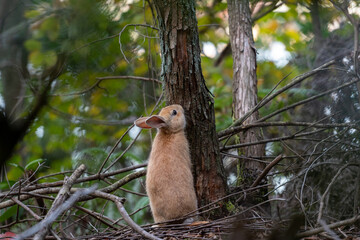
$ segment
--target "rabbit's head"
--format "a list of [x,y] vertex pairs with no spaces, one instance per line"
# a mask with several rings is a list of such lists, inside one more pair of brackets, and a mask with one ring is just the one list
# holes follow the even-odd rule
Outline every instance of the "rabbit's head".
[[176,105],[171,105],[164,108],[160,111],[159,115],[153,115],[148,117],[144,117],[140,118],[135,121],[135,125],[141,128],[149,129],[152,128],[156,128],[164,130],[167,132],[175,133],[184,129],[186,125],[186,122],[183,108],[179,105],[175,104]]

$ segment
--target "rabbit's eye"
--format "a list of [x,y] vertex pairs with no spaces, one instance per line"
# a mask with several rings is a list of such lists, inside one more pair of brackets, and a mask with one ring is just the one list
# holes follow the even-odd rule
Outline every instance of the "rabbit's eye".
[[175,116],[177,113],[176,109],[175,111],[174,109],[171,114],[171,115]]

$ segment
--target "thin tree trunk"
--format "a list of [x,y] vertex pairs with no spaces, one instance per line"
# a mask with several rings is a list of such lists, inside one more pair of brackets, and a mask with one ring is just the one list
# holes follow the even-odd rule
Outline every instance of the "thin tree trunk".
[[192,161],[194,168],[194,178],[199,204],[200,207],[226,194],[226,184],[223,166],[220,158],[218,141],[215,126],[213,99],[205,84],[201,68],[200,50],[197,22],[195,12],[195,1],[175,0],[153,0],[157,11],[160,33],[160,39],[162,63],[162,76],[167,104],[181,104],[187,113],[187,126],[186,131],[189,142]]
[[[230,41],[232,50],[233,62],[233,111],[235,119],[238,119],[242,117],[257,104],[257,88],[256,65],[256,52],[252,32],[251,14],[248,0],[228,0],[229,25],[230,33]],[[242,179],[246,179],[246,184],[251,184],[256,177],[265,167],[264,163],[248,160],[241,163],[242,167]],[[240,135],[239,141],[242,143],[259,141],[262,138],[261,129],[252,129]],[[264,145],[255,145],[244,148],[241,153],[248,157],[259,156],[264,156]],[[257,111],[244,122],[248,124],[256,121],[259,117]]]
[[310,5],[310,12],[312,25],[314,36],[314,44],[313,49],[318,51],[322,49],[322,45],[324,40],[322,35],[321,26],[320,16],[319,9],[319,5],[320,1],[318,0],[312,0],[311,4]]

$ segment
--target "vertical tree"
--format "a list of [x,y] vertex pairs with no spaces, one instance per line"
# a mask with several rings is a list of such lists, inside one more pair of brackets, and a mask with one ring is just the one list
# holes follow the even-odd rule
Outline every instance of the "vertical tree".
[[[230,41],[232,50],[233,62],[233,111],[235,119],[240,119],[253,108],[257,105],[257,87],[256,64],[256,51],[253,38],[252,29],[251,14],[248,0],[228,0],[229,25],[230,33]],[[241,163],[243,171],[242,175],[246,175],[250,184],[256,177],[256,172],[260,171],[265,168],[264,163],[256,161],[248,161],[248,160]],[[241,143],[246,143],[255,142],[261,139],[261,130],[254,128],[240,134],[239,139]],[[264,145],[254,145],[246,147],[242,153],[247,157],[262,156],[264,155]],[[246,119],[245,123],[248,124],[254,122],[258,119],[258,112],[255,112]]]
[[[23,47],[23,43],[26,38],[26,34],[27,30],[25,25],[20,25],[23,21],[24,5],[19,1],[2,1],[0,4],[0,40],[1,38],[0,51],[1,58],[0,62],[1,84],[6,91],[3,91],[4,109],[0,109],[0,165],[2,165],[9,157],[18,140],[21,136],[20,127],[20,123],[15,123],[22,109],[24,95],[25,93],[24,81],[26,73],[27,56]],[[9,9],[13,11],[9,13]]]
[[22,140],[44,106],[46,104],[48,92],[50,90],[51,84],[60,74],[65,60],[64,56],[58,55],[56,63],[52,66],[44,69],[39,80],[40,85],[32,88],[33,99],[25,101],[26,89],[31,77],[28,68],[28,53],[24,47],[24,43],[27,38],[30,22],[25,22],[24,15],[25,6],[23,2],[6,0],[0,3],[0,56],[4,57],[0,61],[1,84],[4,101],[4,107],[0,107],[0,168],[11,157],[16,146]]
[[177,103],[182,105],[187,113],[187,126],[186,131],[189,142],[191,155],[194,168],[194,178],[199,204],[203,205],[225,195],[226,191],[226,182],[219,152],[219,144],[216,132],[215,125],[213,99],[205,84],[201,68],[200,50],[198,31],[195,9],[195,1],[175,0],[168,0],[164,1],[156,0],[154,2],[156,9],[160,32],[160,39],[162,62],[162,76],[167,104]]

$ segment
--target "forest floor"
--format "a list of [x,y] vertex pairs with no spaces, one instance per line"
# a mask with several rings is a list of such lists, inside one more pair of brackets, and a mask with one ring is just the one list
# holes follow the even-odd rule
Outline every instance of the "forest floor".
[[[259,212],[253,209],[251,217],[242,218],[238,216],[230,216],[211,221],[199,221],[192,224],[169,224],[157,226],[158,225],[145,225],[141,227],[151,234],[159,238],[167,240],[188,239],[200,239],[237,240],[254,240],[258,239],[277,240],[293,240],[297,239],[310,240],[337,239],[354,240],[360,240],[360,216],[352,225],[345,225],[330,229],[331,224],[327,226],[323,225],[317,228],[311,229],[305,229],[302,227],[303,221],[303,217],[294,217],[293,219],[280,221],[274,221],[268,218],[261,216]],[[141,235],[128,227],[120,231],[110,233],[107,235],[102,235],[100,239],[143,239]],[[94,235],[94,239],[98,239]]]

